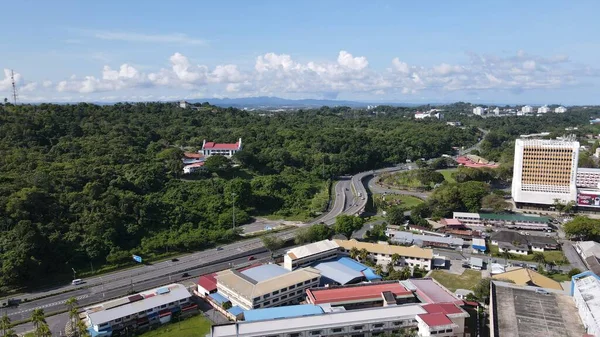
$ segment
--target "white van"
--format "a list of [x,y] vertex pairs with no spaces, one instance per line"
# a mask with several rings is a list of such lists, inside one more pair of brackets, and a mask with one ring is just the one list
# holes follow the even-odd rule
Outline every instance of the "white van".
[[82,284],[84,283],[82,279],[76,279],[72,281],[72,285],[77,285]]

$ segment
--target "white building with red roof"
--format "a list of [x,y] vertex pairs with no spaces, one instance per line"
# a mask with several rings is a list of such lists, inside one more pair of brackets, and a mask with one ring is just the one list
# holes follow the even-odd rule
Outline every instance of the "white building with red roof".
[[221,155],[226,157],[231,158],[234,154],[242,149],[242,140],[240,137],[237,143],[222,143],[208,142],[204,139],[202,149],[200,152],[206,157],[214,155]]

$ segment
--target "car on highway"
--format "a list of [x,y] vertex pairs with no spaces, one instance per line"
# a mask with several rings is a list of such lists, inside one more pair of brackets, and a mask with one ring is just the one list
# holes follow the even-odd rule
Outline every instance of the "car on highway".
[[216,248],[217,251],[219,251],[223,250],[223,248],[219,246],[219,247]]
[[188,277],[190,277],[189,273],[185,272],[186,273],[183,273],[181,277],[183,278]]
[[176,262],[180,261],[176,258],[174,258],[170,260],[172,261],[170,262]]
[[250,256],[249,258],[248,256],[248,261],[256,260],[255,259],[255,257],[254,256]]

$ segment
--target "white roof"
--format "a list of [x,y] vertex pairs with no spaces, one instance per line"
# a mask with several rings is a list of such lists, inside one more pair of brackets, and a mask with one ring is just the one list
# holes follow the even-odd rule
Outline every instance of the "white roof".
[[387,235],[392,234],[395,236],[390,240],[394,241],[398,241],[402,242],[420,244],[424,242],[432,242],[462,246],[464,244],[464,240],[460,238],[448,237],[443,237],[430,235],[426,235],[414,234],[410,232],[402,231],[391,230],[387,230]]
[[575,280],[575,285],[578,289],[584,300],[597,325],[600,326],[600,281],[593,275],[589,275]]
[[[418,304],[382,307],[360,310],[355,310],[340,312],[326,313],[319,315],[270,320],[266,321],[244,322],[240,322],[232,324],[213,327],[212,337],[251,337],[266,336],[272,334],[288,333],[293,332],[311,330],[323,329],[331,327],[339,327],[377,322],[395,321],[404,319],[413,318],[417,315],[428,313]],[[236,335],[236,324],[238,327],[238,331]]]
[[580,242],[577,242],[576,244],[586,257],[593,256],[600,257],[600,243],[593,241],[584,241]]
[[453,218],[475,218],[479,219],[480,218],[479,213],[460,212],[453,212]]
[[129,300],[133,295],[106,302],[84,309],[93,325],[99,325],[120,318],[148,310],[166,304],[191,297],[191,295],[183,285],[179,284],[172,284],[166,286],[139,293],[144,299],[133,302]]
[[486,245],[485,239],[477,238],[473,238],[472,241],[472,245],[475,246],[480,246],[485,247]]
[[479,266],[483,266],[483,260],[481,258],[471,257],[470,260],[470,264],[472,265]]
[[340,246],[334,241],[330,240],[324,240],[312,243],[303,246],[297,247],[287,251],[287,255],[293,260],[298,259],[317,254],[327,251],[336,249]]

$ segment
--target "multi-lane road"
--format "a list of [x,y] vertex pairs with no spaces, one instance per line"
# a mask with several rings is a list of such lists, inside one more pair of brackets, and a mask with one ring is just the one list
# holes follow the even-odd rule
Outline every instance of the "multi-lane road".
[[[254,238],[226,245],[221,247],[178,257],[178,261],[165,261],[154,264],[146,265],[86,279],[83,286],[66,285],[43,291],[20,295],[20,299],[26,298],[30,300],[16,306],[3,309],[13,321],[23,320],[30,317],[31,311],[37,308],[43,308],[47,314],[63,310],[65,301],[71,297],[76,297],[80,305],[84,306],[125,295],[132,291],[139,291],[182,280],[183,272],[187,274],[186,278],[194,277],[202,274],[224,269],[246,262],[249,256],[257,258],[264,258],[268,256],[260,238]],[[355,215],[363,212],[368,199],[365,181],[374,175],[406,169],[406,165],[399,165],[394,167],[360,173],[353,176],[340,179],[334,186],[334,201],[328,212],[308,224],[324,223],[330,225],[334,223],[337,216],[341,214]],[[297,229],[273,234],[283,239],[292,239]]]

